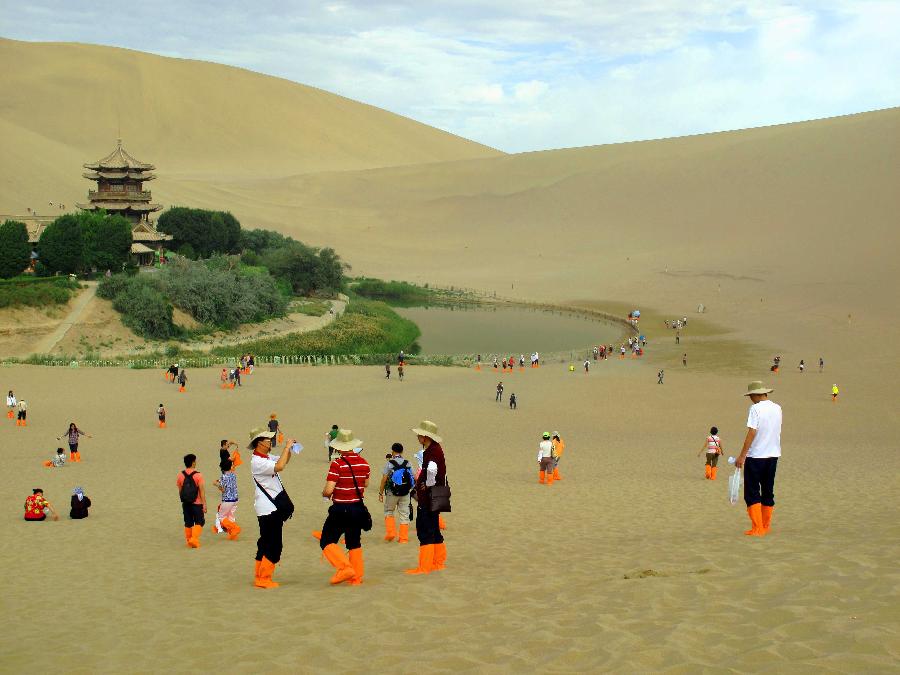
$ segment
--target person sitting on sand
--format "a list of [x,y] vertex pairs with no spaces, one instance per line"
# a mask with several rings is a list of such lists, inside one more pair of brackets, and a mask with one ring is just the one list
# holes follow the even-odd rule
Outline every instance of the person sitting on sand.
[[25,512],[23,517],[27,521],[45,521],[48,515],[52,515],[52,520],[58,520],[59,516],[55,511],[49,501],[44,498],[43,490],[40,488],[35,488],[32,495],[26,498],[24,505]]
[[43,466],[50,468],[57,468],[65,466],[66,460],[65,453],[64,449],[60,447],[57,450],[56,454],[50,459],[43,462]]
[[698,454],[698,457],[705,452],[706,453],[705,474],[705,478],[709,480],[716,480],[717,464],[719,456],[723,454],[721,440],[718,435],[718,427],[712,426],[703,446]]
[[88,510],[91,506],[91,500],[84,493],[83,489],[80,487],[74,487],[71,499],[70,516],[71,519],[83,519],[89,516]]

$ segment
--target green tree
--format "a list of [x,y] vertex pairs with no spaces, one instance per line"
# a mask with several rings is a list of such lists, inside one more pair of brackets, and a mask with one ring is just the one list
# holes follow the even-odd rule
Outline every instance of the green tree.
[[236,253],[240,250],[241,240],[241,225],[234,216],[227,212],[179,207],[172,207],[162,214],[157,224],[159,230],[174,236],[176,249],[186,244],[190,245],[199,257],[207,258],[217,253],[222,254]]
[[38,245],[38,251],[41,262],[50,272],[77,273],[84,267],[82,226],[78,215],[68,214],[56,219],[46,227],[41,235]]
[[110,270],[119,271],[129,259],[132,240],[132,227],[129,220],[118,214],[109,215],[101,211],[99,212],[83,212],[77,215],[82,225],[83,252],[84,266],[101,271]]
[[30,261],[30,250],[26,225],[20,221],[7,220],[0,227],[0,278],[11,278],[20,274],[26,269]]

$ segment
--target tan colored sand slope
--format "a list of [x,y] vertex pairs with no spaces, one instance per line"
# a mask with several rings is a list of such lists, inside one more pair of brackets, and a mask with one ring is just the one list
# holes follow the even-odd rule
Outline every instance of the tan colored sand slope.
[[383,110],[293,82],[217,64],[161,57],[122,49],[77,44],[39,43],[0,40],[0,95],[4,102],[1,117],[4,158],[0,202],[9,210],[19,206],[20,197],[35,202],[22,205],[36,207],[46,194],[41,185],[21,190],[7,183],[19,170],[32,179],[42,174],[56,182],[60,199],[82,198],[86,185],[79,174],[82,163],[100,158],[113,149],[119,129],[129,151],[141,160],[155,163],[167,177],[191,175],[259,176],[452,160],[499,154],[494,150]]
[[[742,507],[727,504],[724,467],[715,483],[705,482],[698,450],[711,423],[719,426],[727,454],[735,452],[746,419],[745,378],[670,370],[665,386],[656,385],[655,368],[633,361],[600,363],[586,376],[555,364],[507,376],[507,390],[519,394],[518,411],[494,403],[492,374],[461,369],[409,367],[405,382],[385,381],[381,368],[260,368],[233,392],[218,389],[215,369],[190,371],[189,391],[181,395],[154,370],[2,367],[2,385],[30,401],[30,427],[21,430],[3,418],[0,433],[7,478],[0,494],[4,620],[0,643],[6,669],[56,671],[68,664],[90,672],[217,670],[226,659],[234,672],[369,671],[374,663],[412,672],[416,645],[428,643],[435,671],[649,672],[665,671],[889,672],[898,659],[898,556],[896,387],[871,381],[873,361],[834,357],[824,375],[786,370],[776,380],[774,398],[785,407],[784,458],[778,469],[774,531],[762,541],[741,536],[748,522]],[[438,422],[444,438],[455,501],[447,532],[448,570],[428,578],[406,578],[401,571],[415,561],[415,545],[384,544],[375,489],[367,497],[376,528],[364,537],[366,580],[359,588],[329,588],[330,571],[309,533],[321,525],[326,509],[319,495],[327,468],[321,438],[333,422],[349,426],[365,441],[365,456],[376,466],[394,440],[414,451],[411,427],[426,416]],[[282,588],[266,592],[250,586],[257,532],[246,465],[239,469],[241,539],[234,543],[204,531],[200,550],[185,548],[175,481],[181,455],[190,449],[200,455],[200,468],[213,479],[219,438],[242,436],[273,412],[307,447],[283,475],[298,510],[285,529],[285,558],[275,575]],[[20,520],[22,500],[37,485],[61,508],[76,484],[84,487],[96,504],[88,521],[27,524]],[[543,430],[559,430],[567,441],[560,484],[537,485],[536,445]],[[52,471],[40,466],[72,418],[95,437],[82,442],[83,463]],[[157,430],[153,411],[161,400],[169,409],[169,429]],[[832,377],[843,384],[842,401],[830,403]],[[42,633],[20,617],[40,613]]]

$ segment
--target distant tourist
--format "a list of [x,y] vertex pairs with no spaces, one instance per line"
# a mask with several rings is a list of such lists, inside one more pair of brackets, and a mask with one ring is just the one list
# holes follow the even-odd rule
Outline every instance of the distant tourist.
[[180,472],[176,481],[182,508],[184,523],[184,533],[187,545],[192,548],[199,548],[202,529],[205,524],[205,514],[207,510],[207,504],[203,476],[196,468],[196,455],[189,453],[184,456],[183,460],[185,469]]
[[705,474],[705,478],[709,480],[715,480],[717,471],[717,462],[719,457],[723,452],[719,436],[717,427],[712,426],[703,446],[698,454],[698,457],[705,452],[706,453]]
[[553,447],[553,473],[552,477],[554,481],[562,479],[558,469],[559,461],[565,449],[565,445],[558,431],[554,431],[551,439],[551,443]]
[[386,376],[385,374],[386,379],[390,379],[391,372],[390,367],[390,363],[386,362],[385,366],[385,370]]
[[8,409],[7,416],[8,419],[13,419],[15,416],[15,411],[17,407],[18,402],[12,390],[9,390],[8,394],[6,398],[6,404]]
[[590,365],[590,361],[586,358],[583,365],[585,374],[588,374],[589,372]]
[[333,453],[336,452],[332,446],[332,442],[336,437],[339,431],[339,428],[337,424],[333,424],[330,430],[326,434],[325,440],[326,446],[328,450],[328,459],[329,463],[331,462]]
[[64,435],[67,439],[70,452],[70,461],[75,462],[80,462],[81,460],[79,448],[79,437],[84,435],[92,439],[91,435],[78,428],[74,422],[71,422],[67,430],[64,434],[57,438],[57,440],[61,440]]
[[509,397],[509,405],[510,409],[517,409],[517,399],[516,395],[513,391]]
[[548,432],[544,432],[539,447],[537,458],[539,465],[539,484],[545,484],[552,485],[553,479],[553,448],[551,440],[551,434]]
[[824,367],[825,363],[823,357],[819,357],[818,363],[819,367],[819,371],[820,373],[824,371]]
[[91,506],[91,499],[85,495],[82,487],[75,487],[72,494],[70,508],[70,519],[83,519],[89,516],[88,510]]
[[280,426],[276,413],[271,413],[267,425],[268,430],[274,434],[275,434],[272,438],[272,446],[273,448],[277,447],[278,443],[278,437],[280,434]]
[[502,381],[499,381],[496,387],[496,391],[495,402],[501,402],[502,400],[504,387]]
[[187,381],[186,369],[181,369],[178,376],[179,391],[184,393]]
[[405,367],[403,363],[399,364],[398,363],[397,370],[398,378],[401,382],[404,378],[404,369]]
[[687,354],[685,353],[683,353],[682,360],[683,366],[686,367],[687,363]]
[[832,397],[832,400],[833,404],[837,400],[839,393],[839,389],[837,384],[835,383],[832,387],[831,393]]
[[664,376],[664,370],[660,369],[657,374],[658,378],[658,384],[663,384]]
[[27,427],[27,410],[28,408],[27,403],[24,399],[18,400],[17,409],[17,420],[16,422],[17,426]]
[[43,464],[43,466],[50,468],[56,467],[57,468],[65,466],[66,460],[64,449],[60,447],[57,450],[55,455],[50,458],[52,459],[46,460]]
[[805,369],[805,363],[803,359],[801,359],[799,365],[798,364],[798,369],[800,373],[803,373]]
[[157,409],[158,423],[158,428],[166,428],[166,417],[167,413],[166,409],[162,403],[160,403]]

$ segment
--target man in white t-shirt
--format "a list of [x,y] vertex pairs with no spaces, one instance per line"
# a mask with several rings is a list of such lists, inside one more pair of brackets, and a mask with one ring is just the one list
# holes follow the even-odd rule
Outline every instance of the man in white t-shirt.
[[747,425],[748,429],[741,452],[735,463],[735,467],[744,469],[744,496],[752,526],[745,534],[751,536],[763,536],[769,532],[774,504],[774,483],[778,459],[781,455],[782,407],[767,398],[773,389],[765,388],[760,380],[748,384],[748,391],[744,395],[749,396],[753,404],[749,410]]

